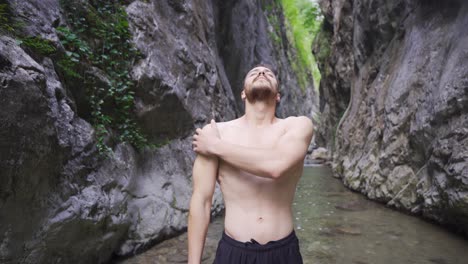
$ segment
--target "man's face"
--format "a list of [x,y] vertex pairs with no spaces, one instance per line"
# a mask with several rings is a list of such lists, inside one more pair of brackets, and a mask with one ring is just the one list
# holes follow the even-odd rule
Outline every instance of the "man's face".
[[260,66],[254,68],[248,72],[244,81],[244,92],[249,102],[262,101],[268,100],[272,99],[276,97],[278,93],[278,83],[276,77],[273,72],[269,69],[265,67]]

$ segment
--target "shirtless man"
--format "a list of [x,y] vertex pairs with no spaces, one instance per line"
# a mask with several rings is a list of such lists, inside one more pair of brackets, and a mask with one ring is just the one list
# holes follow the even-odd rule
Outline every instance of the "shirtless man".
[[190,204],[188,227],[188,260],[190,264],[200,264],[209,221],[213,195],[216,181],[220,184],[225,204],[224,232],[218,246],[215,262],[220,264],[265,263],[298,264],[302,262],[298,241],[294,231],[292,215],[292,204],[297,183],[302,173],[304,159],[313,134],[313,125],[310,119],[304,116],[281,119],[275,117],[276,105],[280,98],[276,76],[268,67],[258,66],[249,71],[244,80],[244,88],[241,95],[245,103],[245,115],[232,121],[217,123],[213,121],[202,129],[197,129],[193,142],[194,151],[198,154],[193,167],[193,192]]

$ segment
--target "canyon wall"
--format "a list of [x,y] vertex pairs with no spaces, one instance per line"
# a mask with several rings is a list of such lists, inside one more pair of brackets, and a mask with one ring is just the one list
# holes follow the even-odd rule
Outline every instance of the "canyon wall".
[[320,4],[325,17],[324,25],[313,45],[313,51],[319,59],[322,74],[320,108],[322,115],[319,141],[333,151],[333,170],[336,177],[340,177],[347,186],[387,205],[436,221],[464,234],[468,234],[468,18],[468,3],[464,1],[418,1],[342,0],[335,1],[323,0]]
[[[157,144],[158,148],[136,148],[128,143],[119,141],[112,131],[105,139],[112,149],[108,158],[101,158],[97,150],[98,133],[91,123],[88,99],[84,94],[85,84],[60,73],[58,66],[67,69],[57,58],[77,51],[66,51],[56,28],[69,26],[63,5],[74,3],[83,12],[92,9],[90,1],[29,0],[25,1],[0,1],[9,11],[1,15],[4,23],[22,22],[16,31],[1,29],[0,41],[0,263],[104,263],[114,256],[130,255],[185,230],[191,189],[191,168],[195,156],[191,148],[191,137],[195,129],[204,125],[212,118],[222,121],[237,118],[244,112],[240,96],[242,78],[252,66],[260,62],[272,64],[278,71],[283,97],[278,109],[278,116],[299,115],[312,116],[317,100],[310,73],[292,71],[291,65],[297,61],[294,49],[286,35],[287,28],[280,6],[274,1],[227,1],[175,0],[126,1],[125,9],[131,34],[130,40],[141,55],[132,65],[129,74],[134,82],[135,109],[129,109],[136,118],[136,122],[151,143]],[[103,86],[109,83],[110,76],[92,64],[80,61],[82,70]],[[25,38],[33,37],[37,44],[47,43],[53,47],[53,52],[39,53],[18,39],[18,34]],[[223,209],[221,194],[217,188],[213,200],[213,216]],[[307,85],[299,86],[298,77],[311,79]],[[69,41],[77,41],[73,34],[68,33]],[[99,43],[100,39],[87,39],[91,43]]]

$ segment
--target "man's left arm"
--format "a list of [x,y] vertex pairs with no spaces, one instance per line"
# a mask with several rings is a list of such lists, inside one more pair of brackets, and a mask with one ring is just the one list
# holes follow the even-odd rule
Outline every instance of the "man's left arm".
[[[306,117],[292,117],[284,135],[281,136],[276,144],[271,149],[261,148],[252,148],[230,143],[223,140],[213,134],[200,134],[195,136],[194,150],[198,152],[216,156],[235,167],[248,172],[262,177],[271,178],[279,178],[287,174],[294,167],[303,161],[314,132],[312,121]],[[216,124],[212,122],[213,127],[212,131],[216,131]]]

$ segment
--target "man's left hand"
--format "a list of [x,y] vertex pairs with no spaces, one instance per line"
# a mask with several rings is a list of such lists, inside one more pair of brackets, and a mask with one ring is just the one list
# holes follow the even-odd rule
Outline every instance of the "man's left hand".
[[201,129],[200,128],[196,129],[196,133],[193,137],[193,149],[196,153],[204,155],[214,155],[215,151],[214,149],[216,145],[220,140],[220,135],[215,121],[212,119],[210,124]]

